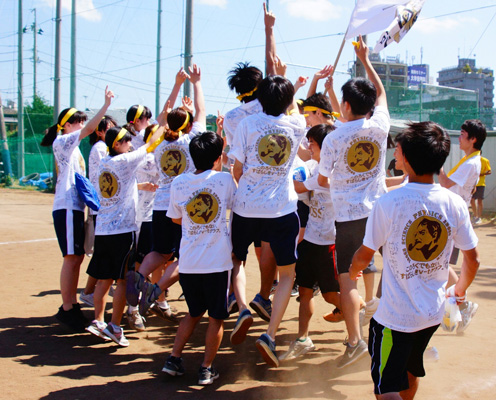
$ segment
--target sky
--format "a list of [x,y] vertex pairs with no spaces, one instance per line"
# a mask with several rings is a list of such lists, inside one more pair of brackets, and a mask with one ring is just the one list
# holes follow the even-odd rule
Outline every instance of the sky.
[[[76,53],[77,75],[76,106],[81,109],[102,107],[106,84],[116,94],[111,108],[128,108],[134,104],[146,104],[155,115],[155,79],[157,35],[157,0],[77,0],[77,44]],[[193,27],[193,61],[201,67],[203,87],[208,114],[225,113],[240,104],[227,85],[228,72],[240,61],[247,61],[264,70],[264,30],[262,0],[194,0]],[[398,57],[409,65],[422,62],[430,65],[430,75],[435,85],[438,71],[458,64],[458,58],[476,58],[478,66],[496,69],[496,0],[426,0],[417,22],[401,42],[392,44],[380,53],[382,57]],[[275,36],[278,56],[288,64],[287,77],[294,81],[300,76],[310,77],[321,68],[334,62],[355,4],[354,0],[270,0],[269,7],[276,16]],[[37,68],[37,92],[41,96],[53,104],[53,89],[55,30],[55,0],[23,0],[23,25],[29,28],[23,36],[23,82],[25,103],[33,100],[33,32],[29,29],[33,22],[36,8],[37,24],[44,32],[37,36],[38,61]],[[175,75],[183,63],[185,0],[162,0],[161,108],[173,85]],[[0,0],[0,89],[4,105],[9,98],[17,102],[18,14],[18,0]],[[71,19],[71,0],[62,0],[62,19],[61,109],[69,106]],[[339,88],[350,77],[347,72],[354,60],[353,46],[348,40],[336,67],[335,87]],[[368,35],[368,44],[373,48],[381,32]],[[306,88],[302,88],[298,96],[305,97]],[[323,81],[318,88],[323,91]]]

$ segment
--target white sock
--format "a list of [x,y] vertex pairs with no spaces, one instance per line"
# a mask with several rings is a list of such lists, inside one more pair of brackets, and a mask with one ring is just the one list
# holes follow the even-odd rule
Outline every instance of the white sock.
[[129,305],[128,308],[128,314],[130,314],[134,311],[137,311],[138,310],[138,306],[133,306]]
[[160,308],[164,309],[168,309],[169,307],[168,302],[164,300],[165,301],[158,301],[156,302]]

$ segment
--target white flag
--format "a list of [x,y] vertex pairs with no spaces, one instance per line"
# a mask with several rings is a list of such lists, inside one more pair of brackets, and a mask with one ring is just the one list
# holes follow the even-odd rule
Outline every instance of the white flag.
[[[399,6],[405,6],[412,2],[411,0],[357,0],[355,8],[352,14],[345,39],[353,38],[361,34],[362,35],[386,29],[390,26],[394,20],[396,24],[397,8]],[[426,0],[415,0],[414,3],[418,4],[419,11],[425,1]]]

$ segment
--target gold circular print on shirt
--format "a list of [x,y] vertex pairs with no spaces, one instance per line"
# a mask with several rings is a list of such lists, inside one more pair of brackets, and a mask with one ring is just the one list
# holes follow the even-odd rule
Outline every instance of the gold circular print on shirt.
[[208,224],[214,220],[218,213],[219,206],[216,198],[209,193],[205,192],[201,192],[191,199],[186,206],[186,210],[188,215],[193,222],[199,224]]
[[356,143],[349,149],[347,157],[347,162],[349,166],[353,171],[358,172],[365,172],[369,171],[374,168],[377,164],[379,157],[379,151],[378,146],[374,143],[367,141],[360,141]]
[[99,185],[101,194],[105,198],[111,198],[118,192],[119,184],[116,178],[110,171],[105,171],[100,174],[99,179]]
[[409,228],[407,234],[406,239],[407,253],[413,261],[426,262],[434,260],[445,248],[448,236],[446,227],[436,218],[426,216],[422,216],[414,221]]
[[258,152],[261,159],[265,164],[272,166],[279,166],[285,164],[288,160],[290,156],[291,151],[291,147],[290,142],[287,137],[281,134],[270,134],[263,137],[260,141],[258,147]]
[[176,149],[171,149],[164,152],[162,156],[160,161],[160,165],[162,172],[169,176],[177,176],[184,172],[186,165],[186,157],[184,153],[180,150]]

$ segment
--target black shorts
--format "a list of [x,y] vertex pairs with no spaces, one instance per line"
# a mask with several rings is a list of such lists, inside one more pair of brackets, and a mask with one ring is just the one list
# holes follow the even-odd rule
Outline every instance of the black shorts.
[[298,246],[298,259],[296,263],[296,281],[299,286],[310,289],[317,283],[322,293],[335,292],[339,292],[339,284],[337,278],[336,266],[334,260],[334,245],[319,245],[303,240]]
[[247,218],[233,213],[232,222],[232,234],[233,254],[241,261],[246,261],[249,246],[258,238],[262,241],[270,243],[271,248],[273,252],[278,266],[284,266],[296,263],[297,255],[296,250],[300,227],[297,213],[295,212],[284,216],[276,218]]
[[336,230],[336,257],[337,269],[339,274],[348,273],[354,253],[359,249],[363,242],[367,218],[343,222],[335,222]]
[[152,251],[153,245],[152,239],[153,237],[153,225],[152,221],[146,221],[141,223],[141,225],[138,240],[137,249],[136,262],[141,264],[144,258],[148,253]]
[[60,249],[64,258],[67,255],[75,255],[79,256],[85,254],[84,245],[85,232],[84,227],[84,211],[61,209],[53,211],[52,216],[53,216],[54,226]]
[[298,216],[300,220],[300,227],[302,228],[306,228],[309,217],[310,207],[303,202],[304,201],[298,200],[297,206],[297,210]]
[[371,367],[371,373],[374,384],[374,391],[375,395],[393,392],[399,392],[409,388],[408,377],[407,371],[415,377],[421,377],[425,376],[425,372],[423,364],[423,354],[432,336],[439,326],[439,324],[416,332],[408,333],[395,331],[385,327],[380,324],[372,318],[369,327],[369,352],[372,358]]
[[476,186],[476,189],[473,195],[472,194],[472,199],[475,200],[479,199],[482,200],[484,199],[485,186]]
[[125,233],[112,235],[95,235],[94,252],[87,270],[87,274],[97,279],[111,279],[113,280],[124,279],[128,271],[134,269],[136,248],[135,244],[136,232]]
[[155,211],[154,209],[152,220],[152,235],[153,245],[152,250],[164,255],[174,253],[175,258],[179,258],[179,248],[182,234],[181,225],[175,224],[172,219],[166,216],[167,211]]
[[200,274],[193,274],[179,273],[179,281],[183,291],[186,302],[188,306],[189,314],[193,317],[198,317],[204,314],[208,310],[209,317],[221,320],[227,319],[229,315],[227,306],[228,300],[231,271],[223,271],[223,272]]

